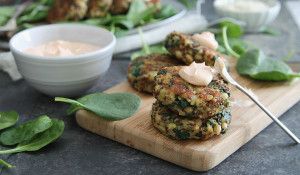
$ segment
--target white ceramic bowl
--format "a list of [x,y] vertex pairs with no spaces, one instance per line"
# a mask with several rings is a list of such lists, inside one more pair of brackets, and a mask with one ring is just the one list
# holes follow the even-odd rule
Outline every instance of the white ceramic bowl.
[[[277,0],[254,0],[257,1],[261,1],[267,4],[268,8],[267,10],[261,11],[247,11],[247,10],[240,12],[242,11],[233,11],[223,7],[225,6],[223,5],[230,4],[231,4],[237,1],[249,1],[247,0],[215,0],[214,3],[214,7],[216,11],[220,16],[225,17],[230,17],[238,20],[243,21],[246,23],[245,29],[249,32],[257,32],[261,30],[267,25],[274,21],[275,18],[277,17],[280,10],[281,6],[280,2]],[[251,1],[255,1],[253,0],[248,0]]]
[[[10,41],[10,49],[15,59],[19,71],[28,83],[41,92],[51,96],[77,96],[83,93],[93,85],[98,78],[105,74],[109,67],[111,62],[113,51],[115,46],[116,40],[113,34],[105,29],[88,25],[76,24],[53,24],[51,25],[46,25],[33,28],[17,33]],[[86,43],[96,45],[102,47],[98,50],[81,55],[62,57],[44,57],[32,55],[24,52],[25,49],[46,43],[55,40],[62,40]]]

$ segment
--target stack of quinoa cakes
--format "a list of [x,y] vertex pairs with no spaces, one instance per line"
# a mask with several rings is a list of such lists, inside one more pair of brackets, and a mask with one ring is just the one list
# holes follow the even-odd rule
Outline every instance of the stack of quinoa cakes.
[[198,86],[189,83],[180,76],[179,73],[183,66],[188,65],[193,62],[204,63],[209,66],[213,66],[216,58],[220,55],[214,50],[200,44],[189,35],[173,32],[166,37],[165,46],[170,53],[169,55],[165,54],[154,54],[137,58],[129,65],[128,74],[128,79],[131,85],[139,91],[152,93],[157,100],[153,105],[151,113],[151,119],[154,127],[158,129],[162,134],[174,139],[181,140],[192,139],[205,140],[217,135],[224,134],[227,130],[231,120],[230,101],[230,90],[227,83],[218,73],[214,74],[211,82],[206,86]]
[[220,76],[216,75],[210,83],[206,86],[196,86],[187,82],[179,76],[179,71],[183,66],[176,66],[174,67],[167,67],[160,70],[155,78],[155,84],[154,95],[157,100],[153,105],[151,117],[153,125],[162,133],[172,138],[181,140],[188,139],[199,139],[204,140],[210,138],[215,135],[219,135],[226,132],[231,119],[230,108],[230,100],[229,102],[230,93],[229,89],[225,81]]

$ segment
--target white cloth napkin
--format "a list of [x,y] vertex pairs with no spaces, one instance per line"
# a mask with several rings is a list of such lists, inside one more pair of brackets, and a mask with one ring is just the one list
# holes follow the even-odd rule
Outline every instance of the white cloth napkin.
[[11,52],[3,52],[5,53],[0,53],[0,70],[4,70],[2,71],[7,72],[13,81],[16,81],[22,78],[22,77],[18,71],[13,55],[12,56]]
[[[173,31],[177,31],[187,33],[197,32],[203,30],[207,26],[207,22],[204,17],[199,14],[190,12],[182,18],[178,20],[161,27],[157,28],[147,31],[143,32],[143,37],[144,41],[150,45],[155,44],[161,42],[165,39],[166,35]],[[9,51],[4,53],[0,53],[0,70],[7,72],[13,81],[16,81],[22,78],[22,77],[18,71],[13,55]],[[142,43],[141,38],[138,33],[134,35],[131,35],[123,37],[117,39],[117,42],[114,54],[116,54],[140,48],[142,47]]]

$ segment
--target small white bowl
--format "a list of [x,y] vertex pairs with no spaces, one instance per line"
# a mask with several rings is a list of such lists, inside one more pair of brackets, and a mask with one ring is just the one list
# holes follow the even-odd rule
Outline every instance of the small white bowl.
[[281,8],[281,3],[277,0],[248,0],[251,1],[259,1],[263,2],[268,6],[268,10],[258,11],[252,11],[248,10],[242,11],[237,11],[231,10],[227,8],[224,8],[225,5],[234,3],[238,1],[249,1],[247,0],[215,0],[214,3],[214,7],[216,11],[220,16],[225,17],[229,17],[242,21],[246,23],[245,29],[249,32],[256,32],[260,31],[267,25],[274,21],[275,19],[278,15]]
[[[88,89],[96,82],[98,78],[105,74],[110,65],[114,48],[116,43],[116,38],[112,33],[105,29],[88,25],[76,24],[54,24],[50,25],[46,25],[33,28],[17,33],[10,41],[10,49],[15,59],[19,71],[28,83],[41,92],[51,96],[78,96]],[[100,49],[95,51],[75,56],[57,57],[43,57],[30,54],[24,52],[25,49],[44,44],[54,40],[62,40],[86,43],[95,45],[100,47]]]

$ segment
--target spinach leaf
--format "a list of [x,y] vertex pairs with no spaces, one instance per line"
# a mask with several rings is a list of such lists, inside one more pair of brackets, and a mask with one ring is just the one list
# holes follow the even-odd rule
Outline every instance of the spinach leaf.
[[237,38],[241,37],[244,33],[244,31],[242,27],[240,25],[230,21],[226,20],[219,22],[219,27],[222,28],[227,27],[227,34],[228,38]]
[[150,19],[154,18],[154,15],[157,10],[157,7],[153,5],[151,6],[147,6],[145,1],[137,0],[133,0],[131,4],[128,12],[126,16],[128,20],[134,24],[134,26],[138,25],[139,24],[145,24],[147,21],[148,23]]
[[280,31],[274,28],[268,27],[264,27],[261,31],[262,34],[272,35],[273,36],[277,36],[281,34]]
[[112,19],[112,16],[110,15],[106,15],[105,17],[99,18],[91,18],[80,21],[78,21],[79,23],[90,24],[88,25],[93,25],[97,26],[106,25],[110,23]]
[[0,8],[0,26],[2,26],[6,24],[13,14],[15,9],[15,7],[11,6],[3,6],[1,7]]
[[11,6],[3,6],[1,7],[0,8],[0,16],[4,16],[8,17],[12,16],[15,10],[15,7]]
[[71,114],[75,112],[79,109],[85,109],[92,112],[101,117],[108,120],[121,120],[129,117],[133,115],[138,109],[140,105],[140,99],[137,95],[130,93],[114,93],[110,94],[102,93],[94,93],[75,100],[59,97],[55,97],[55,101],[63,102],[71,104],[71,105],[67,112],[69,114]]
[[128,30],[120,28],[121,27],[115,27],[114,32],[113,32],[117,38],[118,37],[126,36],[128,32]]
[[141,56],[150,55],[148,54],[157,53],[162,53],[160,54],[168,53],[163,44],[156,44],[158,45],[149,46],[148,49],[149,49],[147,53],[145,50],[146,49],[143,49],[133,53],[131,56],[131,60],[133,60],[138,57]]
[[1,159],[0,160],[0,166],[7,168],[13,168],[14,166]]
[[44,115],[45,116],[41,116],[35,119],[24,123],[16,127],[12,128],[9,129],[2,133],[1,132],[0,138],[0,142],[5,145],[14,145],[22,142],[27,141],[31,139],[36,135],[39,133],[43,132],[48,129],[52,126],[52,122],[50,118],[49,117]]
[[9,111],[7,112],[0,112],[0,130],[7,128],[12,126],[18,121],[19,117],[18,113],[14,111]]
[[7,154],[23,152],[31,151],[35,151],[39,150],[47,145],[51,143],[57,139],[61,136],[64,130],[64,122],[60,120],[56,119],[52,119],[52,125],[50,128],[43,132],[38,134],[30,140],[23,142],[17,145],[18,146],[12,149],[4,150],[0,150],[0,154]]
[[21,25],[22,23],[35,22],[45,19],[47,19],[46,18],[48,14],[49,6],[47,6],[39,4],[32,4],[30,8],[32,8],[32,11],[25,13],[18,18],[17,21],[18,25]]
[[117,24],[118,26],[127,28],[128,29],[132,29],[135,25],[135,23],[127,18],[127,16],[121,15],[115,15],[117,16],[112,16],[111,21],[112,24],[115,25]]
[[143,37],[143,33],[141,29],[142,28],[138,28],[140,39],[141,37],[141,41],[143,45],[143,48],[142,49],[138,51],[133,53],[131,56],[131,60],[133,60],[138,57],[141,56],[149,55],[150,54],[155,53],[159,53],[163,54],[164,53],[168,53],[168,52],[165,48],[163,44],[159,44],[151,46],[150,46],[145,42]]
[[195,7],[196,7],[197,0],[177,0],[180,2],[184,5],[187,7],[185,8],[191,9]]
[[269,59],[271,58],[266,58],[266,57],[262,51],[257,49],[253,49],[255,50],[250,50],[241,56],[237,63],[237,67],[236,67],[239,74],[243,75],[247,75],[254,79],[260,80],[271,81],[280,81],[289,80],[296,77],[300,77],[300,73],[294,73],[287,64],[279,60]]
[[238,24],[231,21],[225,19],[214,25],[208,30],[212,31],[215,35],[217,42],[218,40],[219,46],[218,50],[222,53],[231,55],[237,58],[239,58],[241,54],[245,53],[245,52],[248,48],[248,44],[241,39],[241,37],[244,33],[243,28]]
[[163,19],[167,18],[176,14],[176,10],[174,9],[172,5],[163,5],[159,11],[159,12],[155,14],[155,18],[158,19]]
[[227,28],[228,30],[227,26],[224,26],[222,29],[222,37],[225,50],[226,48],[227,53],[228,53],[233,56],[237,58],[238,58],[241,56],[233,50],[230,45],[229,42],[227,34]]

